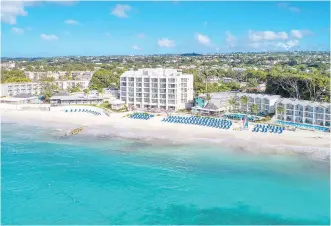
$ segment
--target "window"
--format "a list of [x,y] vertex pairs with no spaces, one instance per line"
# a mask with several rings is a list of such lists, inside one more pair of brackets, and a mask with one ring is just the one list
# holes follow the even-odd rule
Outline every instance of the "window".
[[168,81],[170,83],[175,83],[175,79],[173,78],[169,78]]
[[161,84],[162,83],[166,83],[166,79],[165,78],[161,78],[163,79],[160,79]]
[[158,94],[152,94],[152,98],[158,98]]
[[136,83],[136,87],[142,87],[142,83]]
[[150,82],[150,79],[148,78],[144,78],[144,82],[150,83],[148,82]]
[[126,81],[126,77],[121,77],[121,81]]
[[158,93],[158,89],[152,89],[152,93]]
[[136,98],[136,102],[142,102],[142,98]]
[[168,100],[168,104],[175,104],[175,100]]
[[158,81],[158,79],[156,78],[152,78],[152,83],[157,83]]
[[160,93],[166,93],[166,89],[160,89]]
[[149,98],[144,98],[144,102],[149,102]]
[[149,92],[151,90],[148,88],[144,88],[144,92]]
[[173,95],[169,94],[168,97],[168,99],[175,99],[175,95]]
[[176,85],[174,84],[170,84],[169,83],[168,88],[176,88]]
[[129,98],[129,102],[133,102],[134,100],[134,98]]
[[140,78],[136,78],[136,82],[139,83],[143,82],[142,81],[142,79]]
[[156,99],[152,99],[152,103],[158,103],[158,100]]

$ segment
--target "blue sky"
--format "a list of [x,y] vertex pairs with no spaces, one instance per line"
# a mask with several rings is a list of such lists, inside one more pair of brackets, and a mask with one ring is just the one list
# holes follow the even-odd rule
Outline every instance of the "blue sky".
[[80,55],[112,55],[182,53],[194,52],[203,53],[228,52],[306,50],[330,50],[330,2],[184,2],[178,1],[158,2],[37,2],[11,1],[2,3],[1,21],[2,57],[21,57]]

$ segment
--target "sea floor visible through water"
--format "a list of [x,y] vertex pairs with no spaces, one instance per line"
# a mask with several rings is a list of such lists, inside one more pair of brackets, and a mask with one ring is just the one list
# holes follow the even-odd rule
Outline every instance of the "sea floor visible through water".
[[330,178],[328,161],[320,162],[298,155],[257,154],[225,148],[219,145],[205,143],[183,144],[123,139],[115,136],[107,136],[84,134],[62,138],[65,130],[12,123],[2,123],[1,139],[2,157],[2,211],[1,220],[2,224],[31,224],[35,225],[60,224],[186,224],[194,225],[203,224],[294,224],[307,225],[330,224]]

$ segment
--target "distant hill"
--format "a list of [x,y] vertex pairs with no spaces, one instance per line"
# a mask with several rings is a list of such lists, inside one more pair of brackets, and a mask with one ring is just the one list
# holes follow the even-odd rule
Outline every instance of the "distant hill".
[[201,54],[199,54],[192,52],[194,53],[189,53],[181,54],[181,56],[201,56]]

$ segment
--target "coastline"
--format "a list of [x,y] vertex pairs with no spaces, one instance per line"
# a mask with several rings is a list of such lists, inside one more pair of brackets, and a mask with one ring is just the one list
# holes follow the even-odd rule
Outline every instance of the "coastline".
[[[72,114],[63,112],[25,111],[1,111],[1,118],[2,122],[10,122],[45,127],[60,128],[64,130],[70,130],[81,126],[84,127],[83,135],[112,136],[129,139],[140,140],[148,142],[157,140],[161,142],[170,142],[176,144],[197,144],[206,143],[214,145],[218,145],[240,151],[244,151],[259,154],[276,154],[289,155],[298,154],[305,155],[317,160],[329,161],[330,153],[330,134],[328,133],[299,130],[295,132],[285,130],[283,134],[275,134],[253,133],[251,130],[253,125],[251,124],[249,130],[241,131],[237,131],[231,130],[227,131],[214,128],[204,127],[193,125],[165,123],[160,120],[165,116],[157,116],[149,120],[138,120],[122,117],[129,113],[114,113],[109,116],[96,116],[85,114]],[[234,122],[233,127],[238,129],[241,125],[241,122]]]

